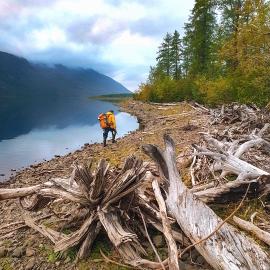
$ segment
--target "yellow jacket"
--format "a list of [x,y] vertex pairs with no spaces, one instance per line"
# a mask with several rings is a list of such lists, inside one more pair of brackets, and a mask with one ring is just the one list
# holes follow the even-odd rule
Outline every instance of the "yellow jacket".
[[114,114],[111,112],[107,112],[106,115],[107,115],[108,123],[110,127],[110,128],[115,129],[116,129],[116,122]]

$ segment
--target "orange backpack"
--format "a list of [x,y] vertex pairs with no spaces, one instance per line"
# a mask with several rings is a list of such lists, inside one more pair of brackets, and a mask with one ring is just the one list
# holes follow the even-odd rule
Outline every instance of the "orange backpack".
[[98,118],[100,122],[100,127],[103,129],[109,127],[107,115],[105,113],[101,113],[98,117]]

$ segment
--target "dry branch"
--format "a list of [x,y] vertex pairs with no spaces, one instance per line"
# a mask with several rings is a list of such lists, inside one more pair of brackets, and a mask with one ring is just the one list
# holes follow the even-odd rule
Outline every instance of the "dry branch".
[[162,218],[163,232],[167,243],[169,254],[169,269],[175,270],[179,269],[178,257],[178,253],[176,244],[172,234],[172,232],[170,224],[168,220],[165,202],[164,201],[157,180],[155,179],[152,184],[156,199],[158,203],[160,210],[161,220]]
[[270,246],[270,233],[267,232],[262,230],[252,223],[241,219],[235,216],[234,215],[233,220],[241,229],[242,229],[253,234],[259,239],[265,243]]
[[[153,158],[159,166],[162,173],[169,181],[168,194],[166,202],[168,209],[176,219],[181,228],[193,244],[209,235],[222,221],[212,210],[201,201],[196,198],[184,185],[179,174],[176,166],[175,153],[175,148],[174,143],[169,136],[165,136],[164,141],[166,147],[164,151],[152,145],[148,145],[144,146],[145,152]],[[235,229],[230,224],[225,223],[218,232],[201,244],[197,245],[196,248],[200,253],[214,269],[263,269],[265,270],[270,268],[270,260],[266,253],[251,239],[245,236]],[[222,238],[222,243],[220,242]]]

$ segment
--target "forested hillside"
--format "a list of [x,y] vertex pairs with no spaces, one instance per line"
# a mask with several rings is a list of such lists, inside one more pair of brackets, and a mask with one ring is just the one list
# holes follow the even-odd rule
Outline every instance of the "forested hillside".
[[184,35],[180,36],[178,31],[166,34],[162,43],[158,49],[155,67],[151,67],[147,81],[141,84],[135,96],[137,99],[161,102],[185,100],[196,100],[211,105],[235,101],[243,103],[254,103],[260,106],[266,105],[270,99],[270,1],[258,0],[196,0],[188,21],[184,28]]
[[52,67],[40,64],[34,64],[29,62],[25,59],[0,51],[0,97],[20,97],[24,96],[29,97],[43,96],[48,97],[56,96],[60,97],[67,96],[89,96],[109,94],[131,93],[125,87],[111,78],[95,71],[94,69],[72,68],[66,67],[62,65],[56,65]]

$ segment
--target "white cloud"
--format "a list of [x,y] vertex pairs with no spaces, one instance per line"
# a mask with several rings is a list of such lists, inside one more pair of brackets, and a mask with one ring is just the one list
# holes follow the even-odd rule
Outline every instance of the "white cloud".
[[171,32],[177,29],[181,32],[184,24],[187,20],[189,12],[193,5],[194,1],[176,0],[78,0],[0,0],[0,50],[4,50],[12,53],[19,54],[31,60],[49,62],[53,61],[67,65],[89,67],[102,71],[109,70],[108,75],[119,81],[133,90],[137,88],[138,83],[144,80],[150,65],[154,64],[156,50],[166,32]]
[[58,27],[54,26],[50,26],[42,29],[35,29],[28,34],[28,40],[32,40],[33,44],[37,50],[42,50],[46,49],[50,47],[56,46],[59,44],[63,44],[67,41],[65,32],[61,29]]
[[131,33],[128,31],[124,31],[119,34],[108,46],[106,50],[103,55],[104,59],[111,62],[116,61],[119,65],[133,66],[140,65],[145,62],[152,61],[153,57],[153,53],[155,49],[159,42],[153,38],[140,35],[136,33]]

